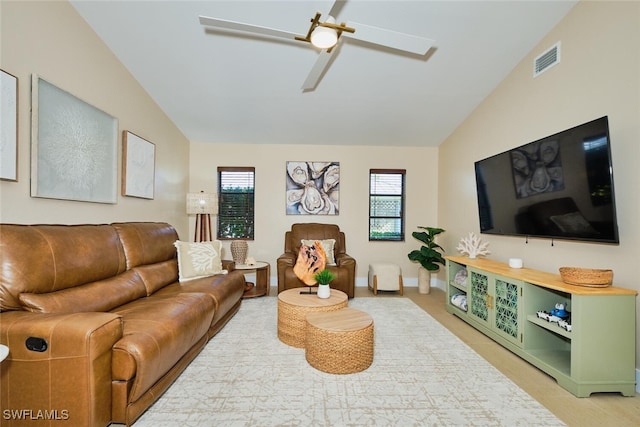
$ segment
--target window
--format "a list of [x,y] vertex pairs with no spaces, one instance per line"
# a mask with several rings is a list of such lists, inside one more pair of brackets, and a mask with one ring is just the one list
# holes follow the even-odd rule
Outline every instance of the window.
[[611,205],[613,199],[610,170],[610,168],[604,168],[598,165],[608,165],[610,159],[607,134],[583,139],[583,146],[589,191],[591,202],[593,206]]
[[404,205],[405,191],[404,192],[406,170],[376,169],[370,169],[370,189],[369,204],[370,208],[369,225],[369,241],[404,241]]
[[218,183],[219,205],[217,236],[220,239],[254,239],[254,184],[255,168],[251,167],[218,167]]

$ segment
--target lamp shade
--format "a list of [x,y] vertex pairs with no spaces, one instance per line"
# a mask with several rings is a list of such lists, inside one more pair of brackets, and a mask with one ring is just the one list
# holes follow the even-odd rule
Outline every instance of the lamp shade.
[[[315,46],[322,49],[327,49],[332,47],[336,45],[338,38],[336,29],[320,26],[319,24],[313,31],[310,37],[311,43]],[[329,16],[325,22],[335,24],[335,19]]]
[[208,193],[201,192],[197,193],[187,193],[186,206],[187,214],[218,214],[218,203],[217,194],[213,193]]

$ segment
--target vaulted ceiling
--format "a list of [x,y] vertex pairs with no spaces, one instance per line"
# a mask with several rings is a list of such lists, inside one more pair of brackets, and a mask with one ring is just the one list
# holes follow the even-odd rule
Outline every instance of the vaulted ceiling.
[[192,141],[216,143],[437,146],[450,134],[564,16],[576,1],[377,1],[349,0],[340,5],[337,21],[351,21],[432,39],[436,42],[426,55],[408,54],[350,39],[344,39],[315,90],[304,91],[300,88],[320,52],[308,43],[207,28],[199,24],[200,15],[259,25],[305,35],[316,12],[321,12],[324,19],[334,1],[94,1],[72,0],[72,4],[187,138]]

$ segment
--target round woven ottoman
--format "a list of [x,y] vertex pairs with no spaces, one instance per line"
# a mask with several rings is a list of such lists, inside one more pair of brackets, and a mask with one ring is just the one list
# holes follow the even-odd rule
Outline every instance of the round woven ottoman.
[[321,312],[328,312],[341,309],[347,306],[348,297],[347,294],[339,290],[331,289],[331,294],[329,298],[324,299],[312,294],[308,294],[304,288],[294,288],[278,293],[278,338],[284,343],[297,348],[304,348],[305,344],[306,314],[310,313]]
[[362,371],[368,368],[373,361],[374,341],[374,332],[373,319],[365,312],[352,308],[345,308],[340,310],[323,313],[313,313],[307,314],[305,357],[309,364],[320,371],[335,374],[348,374]]

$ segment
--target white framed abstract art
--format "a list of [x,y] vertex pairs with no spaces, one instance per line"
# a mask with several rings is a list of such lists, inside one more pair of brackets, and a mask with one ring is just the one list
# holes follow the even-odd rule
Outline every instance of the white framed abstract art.
[[18,116],[18,78],[2,70],[0,70],[0,179],[12,181],[17,181]]
[[117,146],[118,126],[117,119],[33,74],[32,79],[32,136],[31,193],[32,197],[38,197],[104,203],[117,203]]
[[154,199],[155,158],[155,144],[152,143],[128,131],[123,131],[123,162],[122,195],[127,196],[149,199]]

